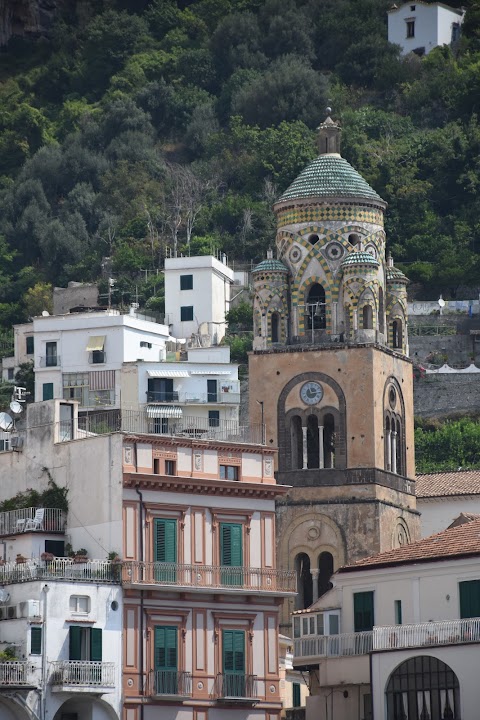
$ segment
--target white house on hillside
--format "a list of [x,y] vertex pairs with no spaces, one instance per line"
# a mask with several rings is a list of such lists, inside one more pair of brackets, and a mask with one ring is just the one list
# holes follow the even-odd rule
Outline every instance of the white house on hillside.
[[448,528],[461,514],[480,514],[480,470],[459,470],[452,472],[444,472],[423,474],[416,477],[417,508],[421,513],[421,530],[424,537]]
[[404,55],[413,52],[422,55],[428,54],[435,46],[450,45],[458,40],[465,13],[465,9],[452,8],[442,3],[426,3],[421,0],[398,5],[394,4],[388,12],[388,38],[389,42],[400,45]]

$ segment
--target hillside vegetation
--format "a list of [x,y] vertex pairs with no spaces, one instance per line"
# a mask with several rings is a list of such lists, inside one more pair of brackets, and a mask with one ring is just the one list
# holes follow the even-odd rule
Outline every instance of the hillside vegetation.
[[387,43],[386,13],[390,0],[116,0],[67,1],[49,37],[28,41],[14,38],[0,56],[0,327],[6,328],[45,308],[51,284],[93,280],[115,276],[115,302],[135,300],[153,310],[163,309],[163,282],[157,271],[171,252],[196,253],[224,250],[235,262],[258,261],[275,238],[271,203],[315,153],[315,131],[329,103],[343,126],[343,154],[389,203],[386,232],[396,261],[425,294],[454,294],[460,284],[477,285],[480,245],[480,127],[477,115],[480,98],[480,0],[471,0],[460,46],[437,49],[424,59],[413,56],[401,60],[398,48]]

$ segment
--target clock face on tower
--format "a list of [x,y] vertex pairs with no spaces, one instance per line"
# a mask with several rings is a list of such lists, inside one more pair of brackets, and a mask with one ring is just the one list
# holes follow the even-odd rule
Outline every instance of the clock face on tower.
[[309,381],[302,386],[300,390],[300,395],[301,399],[305,404],[309,405],[313,405],[318,404],[321,400],[323,396],[323,390],[322,386],[318,383],[313,381]]

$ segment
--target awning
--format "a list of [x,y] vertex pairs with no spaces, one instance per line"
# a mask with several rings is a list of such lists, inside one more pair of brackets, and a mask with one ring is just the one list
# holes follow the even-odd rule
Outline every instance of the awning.
[[182,417],[182,410],[180,407],[172,406],[165,406],[147,405],[146,409],[146,413],[148,418],[159,418],[163,417],[180,418]]
[[148,370],[148,376],[154,378],[182,378],[189,377],[189,372],[186,370],[181,370],[165,369],[163,370]]
[[192,375],[230,375],[232,371],[228,370],[211,370],[207,371],[203,370],[191,370],[190,373]]
[[86,349],[88,352],[99,351],[103,351],[105,343],[105,336],[91,336],[88,341]]

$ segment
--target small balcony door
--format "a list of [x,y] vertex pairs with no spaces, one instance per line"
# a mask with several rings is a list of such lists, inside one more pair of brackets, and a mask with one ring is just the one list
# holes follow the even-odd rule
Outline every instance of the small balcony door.
[[220,523],[220,563],[222,567],[221,574],[221,583],[228,586],[243,585],[243,566],[242,525],[234,523]]
[[169,378],[148,378],[148,393],[147,402],[171,402],[174,400],[173,379]]
[[156,563],[163,564],[155,567],[155,579],[158,582],[171,583],[176,583],[176,571],[175,564],[177,561],[177,521],[173,519],[156,518],[154,524],[154,558]]
[[178,634],[177,627],[167,626],[156,626],[154,630],[154,656],[155,694],[160,695],[174,695],[178,694],[178,657],[177,640]]
[[207,379],[207,401],[214,403],[218,402],[217,380]]
[[57,342],[46,342],[46,367],[53,367],[57,366]]
[[223,649],[223,697],[246,697],[245,657],[245,632],[237,630],[224,630],[222,633]]

